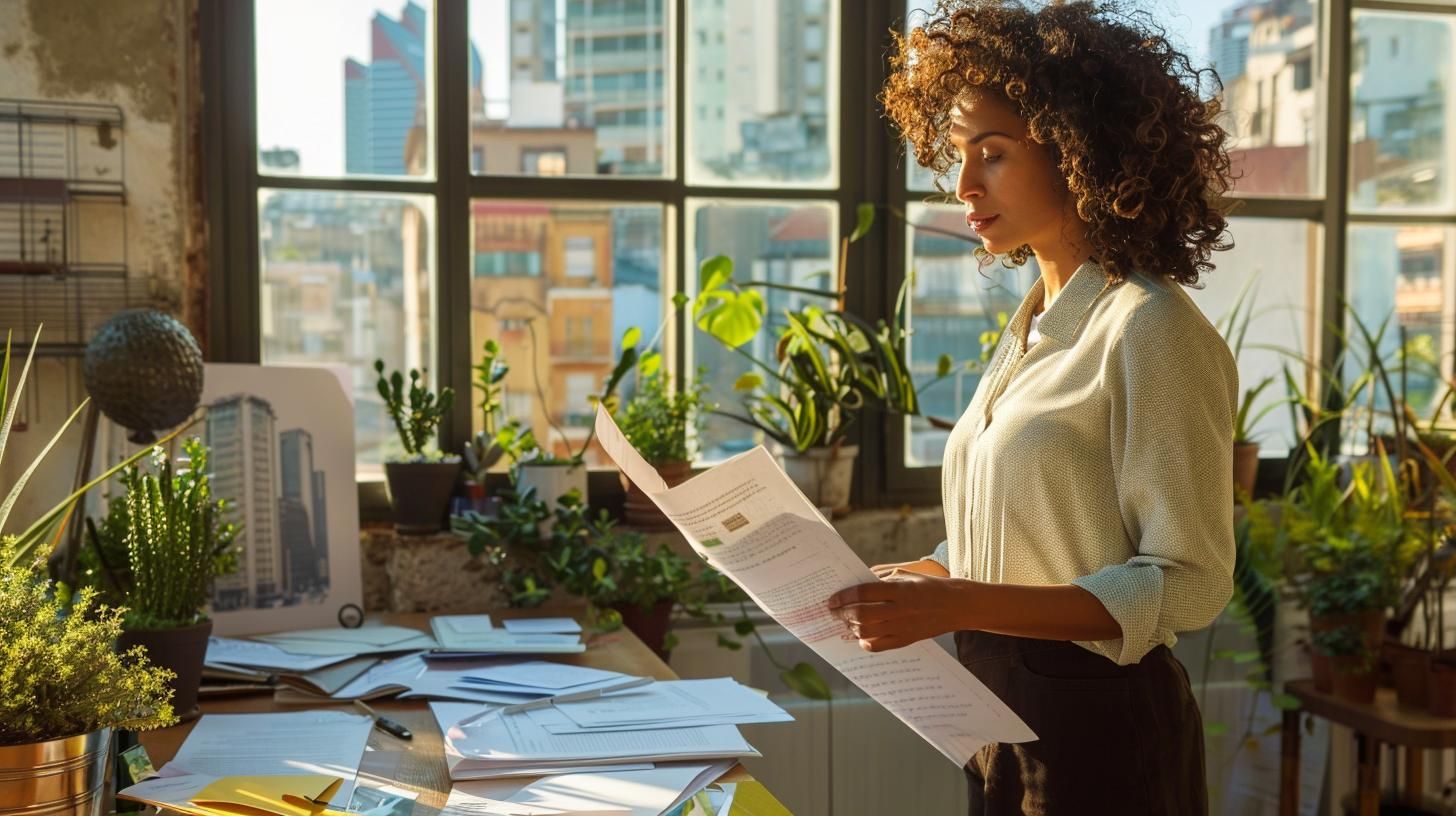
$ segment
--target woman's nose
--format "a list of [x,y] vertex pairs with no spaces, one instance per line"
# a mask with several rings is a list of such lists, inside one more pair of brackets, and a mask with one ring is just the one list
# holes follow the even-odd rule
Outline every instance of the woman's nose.
[[958,177],[957,186],[957,199],[967,203],[970,199],[984,196],[984,188],[980,181],[970,175],[967,171],[963,170]]

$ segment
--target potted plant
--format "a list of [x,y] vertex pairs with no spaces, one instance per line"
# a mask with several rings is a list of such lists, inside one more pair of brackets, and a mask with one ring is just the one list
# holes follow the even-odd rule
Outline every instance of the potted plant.
[[[708,387],[702,380],[705,369],[700,368],[694,381],[682,389],[673,390],[669,376],[660,368],[660,355],[654,352],[643,356],[637,368],[637,390],[617,414],[616,419],[624,435],[632,445],[657,471],[669,487],[679,485],[691,476],[697,438],[701,432],[706,413],[714,407],[705,398]],[[627,525],[647,529],[670,529],[672,525],[642,490],[623,474],[621,478],[626,492],[624,515]]]
[[[953,362],[949,355],[940,356],[935,379],[916,388],[906,356],[909,275],[901,286],[892,322],[869,323],[844,309],[845,267],[849,245],[867,233],[873,221],[873,206],[860,205],[855,231],[841,239],[839,285],[835,290],[822,290],[756,280],[735,281],[733,260],[721,255],[703,261],[693,315],[698,327],[747,360],[752,369],[738,378],[734,387],[742,396],[744,414],[714,411],[748,425],[778,444],[780,459],[787,474],[812,502],[840,516],[848,511],[856,446],[848,443],[848,431],[863,408],[873,403],[900,414],[919,414],[918,393],[951,373]],[[758,287],[829,299],[830,308],[811,305],[783,312],[771,360],[761,360],[742,348],[765,326],[766,307]]]
[[[167,726],[176,721],[169,702],[168,672],[148,664],[145,654],[135,649],[122,653],[116,650],[123,610],[96,607],[94,591],[82,588],[68,599],[46,576],[45,563],[60,522],[69,517],[84,493],[147,453],[143,448],[57,503],[17,535],[7,534],[10,512],[30,477],[78,415],[77,408],[14,483],[0,490],[0,599],[0,711],[0,801],[4,808],[27,813],[73,813],[97,816],[108,811],[103,791],[109,765],[112,729],[142,730]],[[4,452],[40,335],[38,329],[25,363],[17,377],[12,369],[9,335],[0,362],[0,459]],[[56,766],[69,768],[65,785],[53,784]]]
[[[494,442],[512,463],[511,478],[517,489],[529,489],[549,507],[553,507],[561,497],[574,490],[584,497],[588,495],[588,470],[585,458],[595,436],[595,427],[590,425],[579,446],[573,449],[569,436],[553,416],[539,374],[539,366],[532,364],[531,371],[537,396],[546,411],[548,423],[567,449],[566,455],[558,455],[542,445],[532,429],[521,422],[520,418],[511,418],[495,433]],[[639,358],[637,346],[641,339],[641,330],[631,326],[624,333],[620,341],[619,357],[606,379],[601,393],[589,395],[588,402],[593,411],[599,403],[614,408],[617,390],[625,376],[637,365]],[[538,347],[534,321],[526,320],[533,351]],[[495,363],[504,366],[497,357]]]
[[1341,466],[1311,448],[1304,469],[1304,481],[1277,502],[1278,520],[1270,520],[1266,503],[1249,506],[1263,548],[1283,555],[1287,563],[1284,578],[1302,606],[1309,611],[1312,648],[1318,686],[1328,670],[1333,683],[1323,689],[1364,703],[1373,699],[1374,679],[1387,609],[1399,599],[1402,581],[1422,545],[1409,524],[1388,460],[1380,459],[1384,478],[1374,476],[1375,464],[1363,461],[1350,463],[1348,484],[1341,484]]
[[397,532],[412,535],[426,535],[440,531],[460,467],[460,457],[429,449],[435,440],[440,422],[453,405],[454,390],[445,386],[437,394],[426,387],[418,370],[410,369],[407,391],[403,375],[398,370],[386,377],[384,361],[376,359],[377,389],[398,432],[405,456],[386,461],[385,468]]
[[493,339],[485,341],[481,361],[474,366],[475,378],[474,387],[481,392],[480,410],[482,419],[482,430],[475,433],[465,446],[463,454],[466,471],[466,492],[471,504],[470,510],[488,513],[486,482],[489,471],[506,453],[501,436],[502,382],[509,371],[497,342]]
[[197,716],[197,696],[212,622],[205,613],[215,578],[237,570],[237,556],[233,546],[238,529],[227,520],[229,509],[225,501],[213,497],[208,470],[208,450],[193,438],[184,443],[185,467],[176,469],[160,447],[152,449],[156,475],[132,466],[120,475],[125,494],[111,500],[100,525],[87,518],[88,544],[81,557],[83,584],[96,588],[106,602],[127,608],[121,647],[144,647],[152,662],[173,672],[174,707],[185,720]]

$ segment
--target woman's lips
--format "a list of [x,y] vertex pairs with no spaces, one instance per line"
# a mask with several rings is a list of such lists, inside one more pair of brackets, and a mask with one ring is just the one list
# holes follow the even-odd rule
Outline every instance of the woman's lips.
[[966,216],[966,222],[969,227],[978,233],[982,232],[999,218],[999,214],[989,216]]

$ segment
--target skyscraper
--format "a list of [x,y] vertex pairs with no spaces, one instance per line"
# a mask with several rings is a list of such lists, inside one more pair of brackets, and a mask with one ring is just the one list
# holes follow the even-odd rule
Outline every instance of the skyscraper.
[[207,413],[205,437],[209,449],[214,494],[233,503],[236,520],[241,527],[236,544],[239,549],[239,569],[235,573],[217,578],[214,600],[216,609],[231,609],[274,605],[283,597],[286,580],[284,560],[278,533],[277,451],[274,412],[267,402],[256,397],[239,395],[219,400],[210,405]]
[[281,493],[279,499],[281,549],[287,559],[288,595],[293,598],[321,589],[321,564],[327,562],[327,537],[319,535],[320,529],[315,519],[322,497],[316,494],[316,489],[321,486],[321,480],[315,477],[312,435],[303,429],[291,429],[279,435],[279,464]]

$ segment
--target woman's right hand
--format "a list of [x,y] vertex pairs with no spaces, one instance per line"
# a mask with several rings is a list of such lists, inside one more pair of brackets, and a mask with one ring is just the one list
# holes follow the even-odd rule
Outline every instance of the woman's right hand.
[[871,568],[877,578],[884,579],[890,578],[893,572],[897,570],[935,577],[950,577],[949,572],[936,561],[929,559],[921,559],[914,561],[875,565]]

